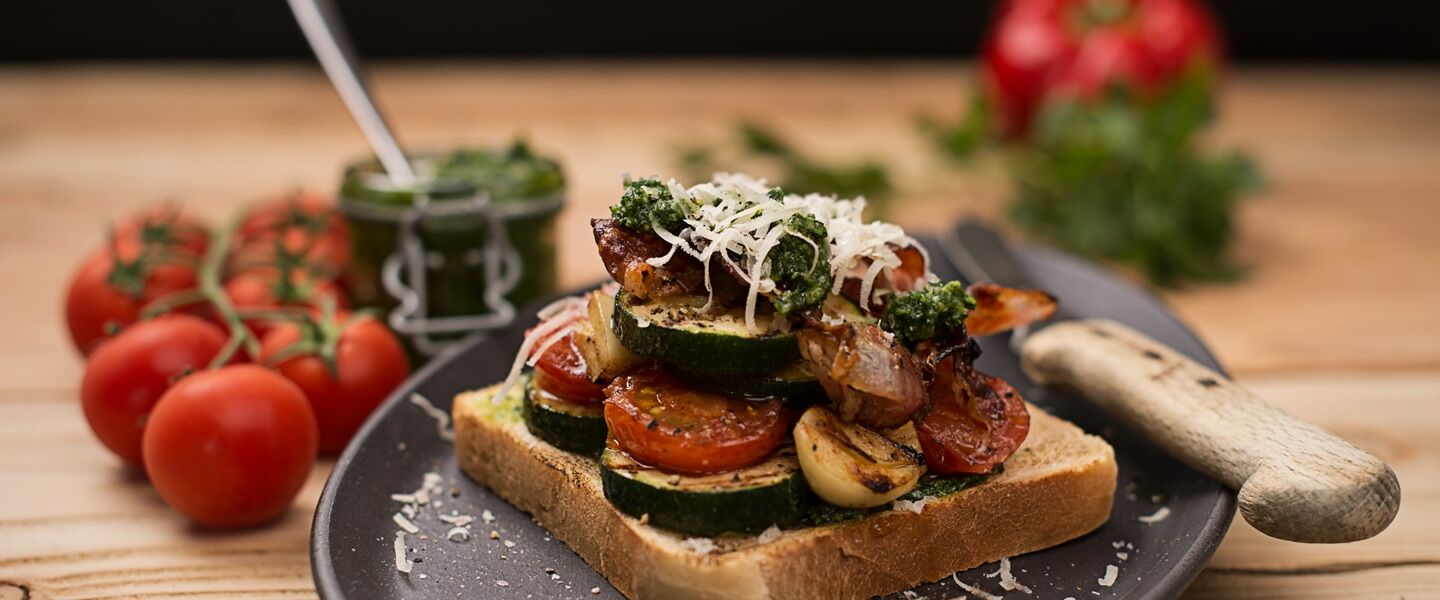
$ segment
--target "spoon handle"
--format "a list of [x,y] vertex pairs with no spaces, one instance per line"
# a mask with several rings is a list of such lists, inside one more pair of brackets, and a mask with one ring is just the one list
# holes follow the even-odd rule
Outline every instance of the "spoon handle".
[[361,76],[358,63],[343,27],[330,0],[288,0],[291,9],[323,69],[364,134],[391,180],[398,185],[407,187],[413,184],[416,178],[410,163],[371,96]]

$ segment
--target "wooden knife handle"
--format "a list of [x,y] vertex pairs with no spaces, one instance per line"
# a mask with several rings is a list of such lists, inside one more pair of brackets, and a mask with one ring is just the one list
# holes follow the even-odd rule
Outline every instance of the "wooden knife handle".
[[1082,320],[1054,324],[1031,335],[1022,348],[1022,368],[1036,382],[1074,388],[1183,462],[1238,491],[1239,508],[1245,519],[1258,530],[1277,538],[1301,542],[1334,543],[1361,540],[1378,534],[1395,518],[1401,491],[1395,474],[1385,463],[1321,428],[1299,420],[1264,401],[1224,377],[1132,329],[1108,320]]

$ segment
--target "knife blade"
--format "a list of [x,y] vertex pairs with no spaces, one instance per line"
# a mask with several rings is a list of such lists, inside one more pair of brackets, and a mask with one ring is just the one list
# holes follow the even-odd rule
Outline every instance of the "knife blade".
[[[1064,298],[1060,298],[1062,309],[1048,322],[1015,332],[1011,340],[1026,374],[1039,384],[1071,389],[1103,408],[1178,459],[1237,491],[1240,512],[1253,527],[1272,537],[1300,542],[1335,543],[1367,539],[1386,529],[1398,510],[1401,490],[1393,470],[1381,460],[1325,430],[1287,414],[1227,378],[1131,328],[1115,321],[1083,318],[1063,312]],[[1038,288],[1007,242],[989,226],[971,219],[939,237],[942,253],[968,282],[987,281],[1018,288]]]

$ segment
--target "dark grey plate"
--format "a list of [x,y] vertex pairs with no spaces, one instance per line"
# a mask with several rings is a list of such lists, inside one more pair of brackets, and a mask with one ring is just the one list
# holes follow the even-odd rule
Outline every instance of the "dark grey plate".
[[[339,460],[321,496],[312,529],[311,555],[314,578],[322,598],[360,600],[391,598],[619,598],[619,593],[573,552],[521,512],[464,477],[453,458],[451,444],[437,437],[434,421],[406,399],[413,393],[422,394],[447,413],[454,394],[493,383],[504,376],[531,318],[487,339],[470,339],[417,373],[372,417]],[[1173,598],[1195,578],[1218,545],[1234,514],[1234,493],[1168,457],[1085,401],[1034,386],[1021,372],[1002,335],[984,341],[980,369],[1011,381],[1028,400],[1107,439],[1114,446],[1119,466],[1118,488],[1111,518],[1102,528],[1078,540],[1011,560],[1013,575],[1039,598]],[[1054,251],[1031,247],[1020,249],[1024,266],[1074,314],[1117,319],[1215,369],[1219,366],[1199,340],[1152,295],[1089,264]],[[441,507],[423,510],[415,522],[429,539],[408,536],[418,561],[409,577],[394,570],[393,543],[397,527],[390,517],[401,507],[388,495],[417,489],[425,472],[437,471],[445,480]],[[437,512],[477,515],[488,509],[496,520],[471,524],[475,536],[462,543],[443,539],[450,526],[437,520]],[[1002,593],[994,564],[959,573],[958,580],[996,594]],[[966,592],[948,578],[913,590],[921,596],[946,599]],[[1119,576],[1110,588],[1098,585],[1109,564],[1119,568]],[[1169,517],[1148,525],[1136,519],[1168,507]],[[936,273],[947,280],[959,276],[947,264],[936,264]]]

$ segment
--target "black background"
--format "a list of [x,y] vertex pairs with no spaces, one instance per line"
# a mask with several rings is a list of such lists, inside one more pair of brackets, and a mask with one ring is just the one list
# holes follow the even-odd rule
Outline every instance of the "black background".
[[[369,58],[523,57],[527,58],[712,57],[949,57],[973,55],[994,2],[889,0],[856,4],[743,0],[642,2],[588,2],[448,0],[337,1],[360,51]],[[0,61],[178,59],[307,59],[308,52],[283,0],[13,0],[0,10]],[[1420,0],[1351,2],[1225,0],[1212,3],[1228,34],[1231,54],[1243,61],[1431,62],[1440,60],[1440,3]]]

